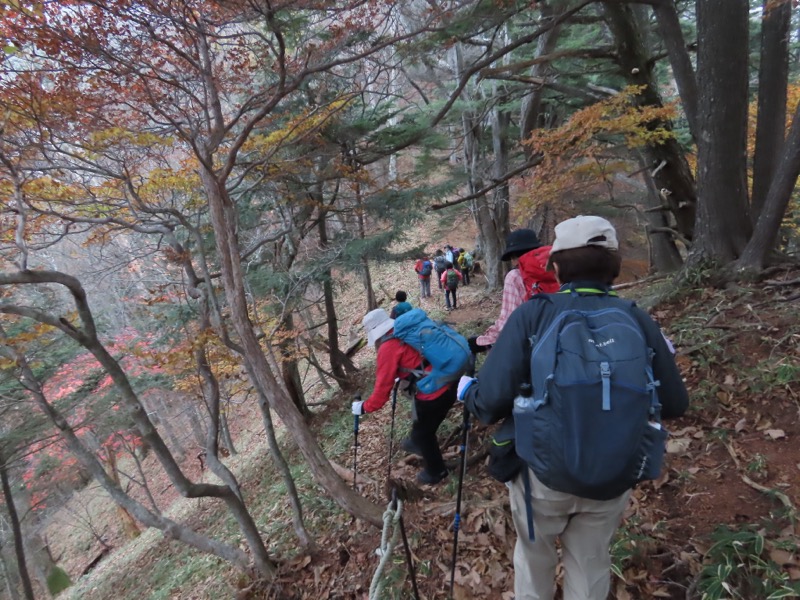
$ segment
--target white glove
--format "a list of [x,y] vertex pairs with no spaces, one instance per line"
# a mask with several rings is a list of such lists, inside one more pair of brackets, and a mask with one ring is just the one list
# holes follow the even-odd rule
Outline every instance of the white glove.
[[364,401],[354,401],[351,408],[352,414],[358,416],[366,413],[363,408]]
[[464,395],[466,391],[477,379],[470,377],[466,376],[462,376],[459,381],[457,389],[457,397],[458,401],[463,402],[464,400]]

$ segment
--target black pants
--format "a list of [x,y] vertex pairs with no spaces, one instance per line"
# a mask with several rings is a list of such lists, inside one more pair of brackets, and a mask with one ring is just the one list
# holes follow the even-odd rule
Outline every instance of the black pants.
[[451,289],[446,287],[445,290],[446,307],[449,308],[451,307],[451,301],[450,299],[452,295],[452,308],[457,308],[457,288]]
[[422,400],[414,399],[415,416],[409,436],[422,453],[425,471],[433,475],[438,475],[446,469],[437,437],[437,429],[445,419],[450,409],[456,401],[457,386],[454,382],[444,394],[433,400]]
[[442,271],[436,270],[437,277],[438,289],[443,289],[443,285],[441,281],[441,277],[444,271]]

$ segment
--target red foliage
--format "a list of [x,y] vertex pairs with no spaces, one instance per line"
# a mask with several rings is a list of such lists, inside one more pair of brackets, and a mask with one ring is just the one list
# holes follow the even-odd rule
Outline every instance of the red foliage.
[[[37,441],[30,445],[22,478],[32,496],[34,509],[43,509],[46,505],[47,490],[53,487],[73,485],[78,478],[78,461],[69,451],[64,441],[54,432],[53,437]],[[128,327],[106,345],[112,355],[116,355],[129,377],[164,373],[159,361],[161,354],[152,347],[153,337]],[[102,367],[90,353],[85,352],[64,364],[44,383],[43,390],[48,402],[63,400],[82,388],[87,380],[98,374]],[[79,437],[97,434],[97,418],[93,411],[93,400],[106,394],[114,383],[107,373],[89,393],[65,415],[70,426]],[[109,462],[109,453],[132,452],[142,445],[142,439],[130,429],[110,432],[100,446],[97,457],[104,462]],[[118,403],[111,407],[115,413],[121,409]]]

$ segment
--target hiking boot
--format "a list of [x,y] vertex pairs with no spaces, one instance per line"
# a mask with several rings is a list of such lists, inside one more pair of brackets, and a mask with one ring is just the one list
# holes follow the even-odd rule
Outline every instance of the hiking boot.
[[418,445],[410,438],[404,438],[401,443],[401,448],[409,454],[413,454],[418,456],[422,456],[422,452]]
[[431,485],[435,485],[437,484],[447,477],[449,473],[447,469],[444,469],[441,473],[435,474],[430,473],[426,470],[421,471],[417,476],[417,482],[421,484]]

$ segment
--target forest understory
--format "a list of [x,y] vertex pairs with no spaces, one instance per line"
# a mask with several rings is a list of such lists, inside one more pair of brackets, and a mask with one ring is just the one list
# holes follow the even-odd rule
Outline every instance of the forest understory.
[[[614,564],[613,598],[620,600],[647,598],[700,599],[703,590],[726,581],[752,593],[745,598],[767,598],[777,590],[799,588],[800,566],[796,512],[800,482],[800,459],[796,450],[800,427],[800,325],[796,317],[800,286],[800,269],[788,267],[762,283],[715,289],[699,285],[657,305],[651,312],[674,341],[692,401],[688,415],[670,423],[669,452],[662,478],[637,488],[612,549]],[[249,498],[271,552],[279,559],[279,575],[270,582],[250,580],[214,558],[200,557],[150,531],[126,546],[118,547],[68,593],[72,599],[130,598],[345,599],[366,599],[380,559],[381,531],[344,513],[313,484],[285,435],[310,530],[315,532],[319,551],[311,555],[299,551],[291,530],[289,507],[272,467],[254,413],[243,406],[232,414],[231,426],[243,452],[229,460],[245,489],[259,489],[258,497]],[[421,599],[448,599],[459,454],[461,414],[455,407],[440,432],[452,476],[436,487],[416,485],[417,458],[397,448],[409,425],[409,404],[401,394],[397,404],[390,475],[408,497],[402,511]],[[505,487],[489,478],[485,468],[486,442],[493,428],[474,424],[470,432],[468,473],[464,483],[454,598],[513,598],[512,552],[515,539]],[[382,506],[387,504],[388,454],[392,415],[389,406],[361,419],[357,465],[359,491]],[[350,395],[328,395],[320,400],[311,424],[331,459],[346,478],[352,471],[354,457]],[[467,336],[485,330],[499,310],[500,292],[487,293],[479,276],[471,286],[462,288],[459,310],[445,313],[438,293],[420,304],[435,318],[446,319]],[[170,512],[230,535],[233,524],[219,520],[213,500],[181,500],[165,481],[162,498],[176,501]],[[415,598],[401,541],[383,571],[385,598]],[[670,285],[667,279],[637,281],[632,273],[621,293],[646,306]],[[407,265],[389,265],[381,270],[386,295],[399,285],[414,293],[416,282]],[[92,542],[80,552],[53,534],[55,550],[72,555],[65,565],[73,572],[86,565],[100,549]],[[362,393],[371,391],[374,352],[363,349],[358,355]],[[360,323],[358,291],[352,290],[341,299],[353,314],[343,314],[345,324]],[[436,234],[456,244],[469,244],[469,225]],[[56,520],[49,529],[57,532],[65,524]],[[636,271],[636,260],[626,266]]]

